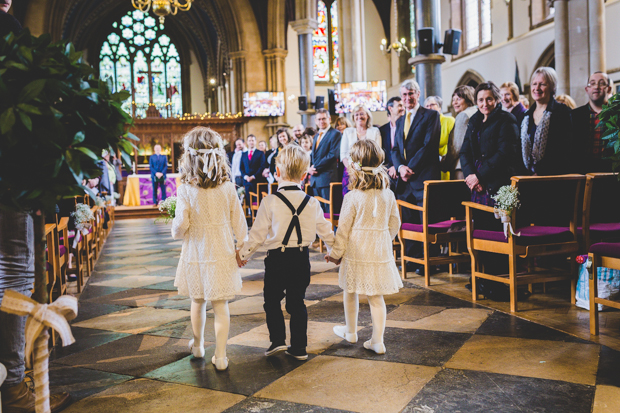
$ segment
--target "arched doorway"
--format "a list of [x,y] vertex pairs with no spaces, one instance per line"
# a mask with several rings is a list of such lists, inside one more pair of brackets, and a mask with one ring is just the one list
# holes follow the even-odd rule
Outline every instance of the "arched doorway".
[[458,82],[456,86],[461,86],[466,85],[475,88],[481,83],[485,81],[483,77],[477,72],[470,69],[466,71]]

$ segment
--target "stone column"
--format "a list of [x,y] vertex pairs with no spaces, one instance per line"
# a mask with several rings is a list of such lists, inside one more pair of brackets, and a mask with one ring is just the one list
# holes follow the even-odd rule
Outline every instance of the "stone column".
[[[300,75],[300,94],[307,96],[308,102],[312,102],[315,98],[313,70],[313,62],[312,35],[314,31],[318,27],[318,23],[316,19],[307,18],[291,22],[291,26],[298,34],[299,57]],[[314,125],[313,114],[312,110],[302,114],[302,123],[307,126]]]
[[243,50],[233,52],[229,52],[229,56],[231,60],[231,72],[235,75],[230,77],[233,78],[234,84],[231,89],[234,94],[233,98],[235,103],[233,111],[236,112],[243,112],[243,91],[247,91],[246,62],[247,51]]
[[605,9],[604,0],[588,0],[588,14],[589,34],[590,56],[590,73],[606,70],[606,62],[605,55],[606,51],[605,42]]
[[341,64],[340,73],[340,82],[367,81],[365,42],[364,1],[360,0],[338,0],[339,45],[340,59]]
[[[288,51],[280,48],[274,48],[276,49],[264,50],[263,55],[265,56],[266,68],[267,90],[274,92],[286,92],[285,71],[285,61]],[[269,136],[273,135],[278,128],[284,126],[289,126],[285,123],[283,123],[281,117],[272,117],[267,125]]]
[[[432,54],[427,56],[419,55],[409,60],[409,63],[416,65],[416,79],[420,86],[421,90],[420,101],[423,102],[426,97],[436,95],[440,97],[442,93],[441,74],[441,64],[446,60],[442,55]],[[441,42],[443,33],[441,32],[440,21],[440,0],[416,0],[415,4],[416,8],[416,25],[418,30],[425,27],[433,27],[435,35],[435,42]]]
[[554,0],[555,14],[554,20],[555,24],[555,43],[554,47],[555,59],[555,68],[558,75],[558,81],[557,94],[570,94],[570,65],[569,42],[568,7],[568,0]]

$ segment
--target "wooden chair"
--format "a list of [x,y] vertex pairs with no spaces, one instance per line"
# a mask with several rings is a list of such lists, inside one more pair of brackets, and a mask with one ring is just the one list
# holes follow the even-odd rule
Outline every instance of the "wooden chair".
[[581,250],[584,254],[588,253],[590,247],[593,243],[604,242],[613,242],[620,241],[620,218],[618,215],[618,211],[620,204],[620,183],[617,173],[587,173],[586,179],[583,204],[582,225],[578,232],[582,235],[582,243]]
[[263,194],[267,192],[269,183],[258,183],[256,186],[256,192],[249,192],[249,197],[251,214],[252,222],[253,223],[256,217],[256,212],[259,207],[263,197]]
[[[74,245],[74,239],[73,237],[69,239],[69,243],[67,244],[73,257],[72,265],[67,267],[67,274],[76,276],[77,292],[80,293],[84,284],[84,274],[86,273],[90,274],[88,267],[89,266],[87,256],[88,258],[86,238],[80,235],[79,234],[80,240]],[[74,237],[78,237],[77,231]]]
[[[453,263],[462,263],[470,261],[469,253],[460,253],[458,245],[466,241],[466,235],[464,231],[449,231],[454,225],[465,225],[465,207],[461,204],[471,198],[471,192],[463,180],[446,181],[434,180],[424,182],[424,191],[423,206],[414,205],[400,200],[397,201],[402,221],[402,209],[406,208],[422,212],[422,224],[402,223],[398,235],[401,246],[402,267],[401,274],[402,278],[406,280],[406,262],[413,262],[424,265],[425,279],[425,285],[430,287],[430,267],[435,265],[450,264],[449,270],[451,275]],[[417,241],[423,244],[424,258],[419,258],[406,256],[405,241]],[[430,256],[430,244],[436,245],[448,244],[449,256]],[[456,252],[451,251],[453,242],[457,245]]]
[[589,278],[590,310],[590,329],[591,335],[599,335],[598,304],[606,305],[613,308],[620,309],[620,302],[604,299],[598,297],[598,267],[604,267],[612,269],[620,270],[620,243],[596,243],[590,247],[589,255],[592,262],[591,272]]
[[[339,220],[339,216],[342,204],[343,199],[342,190],[342,182],[331,182],[330,185],[330,199],[328,200],[318,196],[314,197],[321,203],[329,206],[329,213],[324,213],[325,218],[332,224],[332,229],[335,230],[338,225]],[[320,252],[323,252],[323,243],[320,239],[319,244]]]
[[47,246],[46,251],[46,265],[47,281],[48,303],[52,303],[54,297],[52,293],[57,282],[57,278],[59,271],[59,263],[57,239],[57,228],[56,224],[45,224],[45,234]]
[[70,243],[68,236],[68,229],[69,217],[64,217],[56,220],[59,222],[56,224],[57,229],[55,232],[55,244],[56,244],[58,259],[57,257],[58,264],[56,276],[57,282],[55,286],[55,297],[66,294],[67,286],[67,271],[70,249],[69,247]]
[[91,207],[91,209],[95,218],[91,222],[91,230],[85,237],[86,248],[85,249],[85,260],[87,263],[87,273],[89,277],[94,269],[94,266],[98,256],[98,229],[99,231],[98,221],[99,207],[95,206]]
[[[561,280],[571,280],[571,302],[575,302],[576,274],[575,258],[578,252],[577,227],[578,210],[580,191],[585,179],[584,175],[565,175],[561,176],[542,176],[512,177],[512,186],[518,188],[521,205],[520,209],[513,211],[511,217],[511,224],[517,236],[508,231],[507,238],[500,228],[483,228],[476,223],[492,221],[493,207],[465,201],[466,210],[467,244],[471,257],[472,275],[472,296],[474,303],[478,298],[476,286],[477,278],[481,278],[507,284],[510,290],[510,312],[517,312],[517,286],[520,285]],[[517,258],[529,259],[554,255],[570,256],[570,271],[553,269],[545,269],[541,271],[529,265],[524,273],[517,273]],[[481,254],[485,252],[498,254],[508,257],[508,274],[496,275],[484,272]]]
[[261,192],[262,196],[262,198],[261,199],[266,197],[266,196],[270,194],[274,194],[278,189],[278,184],[277,182],[273,182],[275,183],[268,184],[268,189],[267,187],[268,192],[266,191]]

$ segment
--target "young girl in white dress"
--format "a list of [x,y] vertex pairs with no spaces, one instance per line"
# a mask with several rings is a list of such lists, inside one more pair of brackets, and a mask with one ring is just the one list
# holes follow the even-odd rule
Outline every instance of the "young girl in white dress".
[[386,308],[383,295],[396,293],[403,285],[392,254],[392,242],[400,226],[400,218],[394,194],[389,188],[389,179],[386,168],[382,164],[384,160],[384,152],[378,144],[370,140],[360,140],[352,146],[350,153],[350,162],[348,167],[350,192],[344,197],[334,246],[327,260],[341,264],[339,271],[339,285],[343,290],[343,296],[346,326],[334,326],[334,333],[352,343],[357,342],[357,323],[359,307],[358,293],[366,295],[370,306],[373,330],[372,338],[364,343],[364,347],[378,354],[384,354],[386,350],[383,341],[386,319]]
[[181,255],[174,284],[180,294],[191,297],[191,319],[193,338],[189,343],[189,347],[194,356],[200,358],[204,357],[204,338],[207,300],[211,301],[215,317],[214,324],[216,344],[212,362],[218,370],[225,370],[228,366],[226,347],[230,324],[228,301],[240,291],[242,286],[234,240],[244,240],[247,234],[247,225],[234,185],[230,180],[230,168],[220,135],[209,128],[197,127],[187,133],[184,139],[184,152],[179,162],[181,184],[177,190],[177,205],[172,227],[172,238],[183,240]]

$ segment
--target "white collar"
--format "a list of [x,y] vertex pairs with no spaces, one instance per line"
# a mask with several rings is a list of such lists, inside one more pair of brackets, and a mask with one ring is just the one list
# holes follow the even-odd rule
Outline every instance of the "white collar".
[[327,128],[323,130],[324,129],[319,129],[319,133],[321,133],[325,134],[331,127],[331,124],[330,126],[329,124]]
[[420,107],[420,103],[418,102],[414,108],[406,111],[407,112],[409,112],[413,114],[416,114]]
[[278,189],[285,187],[295,186],[301,189],[301,186],[299,182],[297,183],[291,181],[283,180],[281,179],[278,183]]

